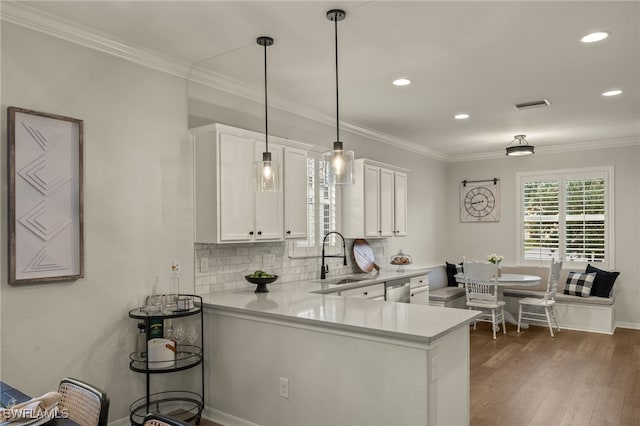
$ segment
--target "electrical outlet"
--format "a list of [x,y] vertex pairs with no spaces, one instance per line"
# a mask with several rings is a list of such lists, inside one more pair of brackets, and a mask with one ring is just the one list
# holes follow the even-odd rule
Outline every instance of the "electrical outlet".
[[203,273],[209,272],[208,258],[207,257],[203,257],[200,261],[200,272]]
[[279,395],[284,398],[289,399],[289,380],[281,377],[279,380]]
[[178,274],[180,273],[182,268],[180,259],[174,259],[172,263],[171,269],[173,273]]

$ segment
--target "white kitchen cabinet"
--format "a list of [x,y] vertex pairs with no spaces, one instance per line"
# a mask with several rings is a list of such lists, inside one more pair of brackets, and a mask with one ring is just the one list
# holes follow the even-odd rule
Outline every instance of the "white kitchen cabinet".
[[337,295],[352,297],[357,297],[371,299],[384,300],[384,283],[381,283],[353,289],[339,291]]
[[408,177],[407,173],[396,171],[394,174],[394,223],[395,227],[394,232],[395,236],[407,236],[407,191]]
[[283,183],[284,201],[284,237],[288,239],[291,238],[307,238],[307,151],[303,149],[288,147],[284,147],[284,167],[284,179]]
[[355,184],[342,188],[342,205],[343,211],[342,220],[343,224],[342,229],[345,237],[352,238],[402,236],[407,235],[407,176],[408,170],[386,164],[365,159],[357,159],[354,166]]
[[[264,136],[258,133],[217,124],[191,129],[194,150],[195,180],[195,243],[235,243],[283,240],[284,214],[284,199],[283,192],[256,192],[254,186],[254,162],[262,159],[262,154],[265,148]],[[285,146],[270,142],[269,147],[273,160],[283,164]],[[293,199],[287,208],[306,211],[306,200],[298,199],[299,206],[295,207]],[[299,178],[306,184],[306,174]],[[286,175],[283,166],[281,179]]]
[[416,304],[429,305],[429,295],[428,274],[414,277],[410,277],[410,283],[411,291],[410,293],[411,299],[410,303]]

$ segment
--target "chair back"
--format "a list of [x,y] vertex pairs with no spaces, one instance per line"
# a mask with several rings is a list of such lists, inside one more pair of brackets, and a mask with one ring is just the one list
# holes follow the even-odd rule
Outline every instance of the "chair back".
[[145,416],[143,426],[192,426],[188,423],[186,423],[178,419],[174,418],[164,415],[156,413],[150,413]]
[[65,378],[61,380],[58,391],[60,395],[59,410],[64,410],[70,419],[81,426],[107,426],[109,405],[109,399],[105,392],[88,384],[73,378]]
[[560,274],[562,267],[563,261],[558,261],[552,260],[549,271],[548,278],[547,288],[545,296],[545,300],[555,300]]
[[497,265],[489,263],[479,262],[464,262],[464,270],[466,294],[467,302],[472,301],[497,302],[498,298],[498,294],[496,277],[497,271]]

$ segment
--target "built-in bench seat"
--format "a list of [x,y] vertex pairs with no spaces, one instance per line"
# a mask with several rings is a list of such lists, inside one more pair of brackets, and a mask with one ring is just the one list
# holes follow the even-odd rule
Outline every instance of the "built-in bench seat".
[[[610,298],[594,297],[587,298],[562,294],[568,271],[564,270],[561,274],[559,282],[555,308],[560,328],[562,328],[611,334],[615,331],[615,299],[612,294]],[[538,267],[502,267],[503,273],[514,273],[541,276],[541,281],[539,285],[527,287],[519,286],[503,287],[504,299],[506,303],[505,308],[517,317],[519,306],[519,299],[526,297],[544,297],[548,273],[548,268]],[[428,275],[429,289],[429,302],[431,306],[466,308],[465,288],[447,286],[447,279],[445,267],[441,266],[432,270]]]
[[[560,328],[613,334],[615,327],[615,298],[612,293],[610,298],[596,297],[582,297],[563,294],[564,284],[569,271],[564,270],[561,274],[559,282],[555,308]],[[548,268],[534,267],[502,267],[504,273],[516,273],[541,276],[541,283],[535,286],[527,287],[505,287],[503,291],[506,304],[505,308],[516,315],[519,308],[519,298],[534,297],[540,298],[544,297],[548,273]]]
[[430,306],[434,306],[460,308],[466,308],[466,300],[464,288],[449,286],[448,287],[446,271],[444,265],[434,269],[428,274],[429,292],[429,302]]

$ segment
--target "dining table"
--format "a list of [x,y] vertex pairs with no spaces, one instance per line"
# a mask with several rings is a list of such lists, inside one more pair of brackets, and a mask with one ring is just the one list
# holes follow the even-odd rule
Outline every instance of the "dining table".
[[[40,425],[53,426],[79,426],[79,424],[66,417],[57,415],[52,417],[45,417],[32,419],[16,420],[9,422],[6,421],[2,418],[0,418],[0,426],[36,426]],[[29,401],[32,397],[12,386],[0,380],[0,409],[9,409],[14,405]]]
[[[520,286],[525,287],[534,286],[540,284],[541,280],[541,276],[509,273],[501,273],[496,280],[498,285],[499,299],[504,301],[504,295],[503,293],[504,287]],[[512,313],[505,309],[504,312],[505,320],[510,323],[516,325],[518,324],[517,317],[517,313]],[[465,277],[464,273],[459,273],[455,275],[456,280],[460,285],[464,286]],[[520,328],[525,329],[529,327],[529,324],[522,322]]]

